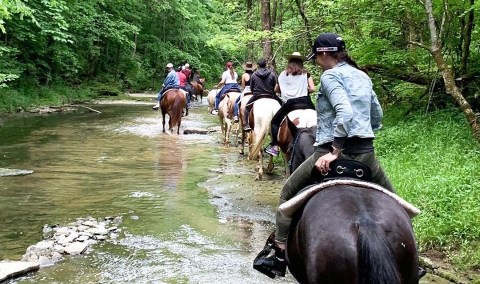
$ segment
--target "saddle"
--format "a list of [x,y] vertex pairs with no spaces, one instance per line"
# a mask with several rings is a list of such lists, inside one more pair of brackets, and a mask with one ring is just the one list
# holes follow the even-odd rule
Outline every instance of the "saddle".
[[372,175],[371,171],[369,167],[363,163],[353,160],[341,159],[337,159],[330,163],[330,170],[326,173],[320,173],[315,166],[312,170],[311,175],[314,183],[318,183],[327,181],[335,179],[345,178],[361,180],[369,182],[372,180]]

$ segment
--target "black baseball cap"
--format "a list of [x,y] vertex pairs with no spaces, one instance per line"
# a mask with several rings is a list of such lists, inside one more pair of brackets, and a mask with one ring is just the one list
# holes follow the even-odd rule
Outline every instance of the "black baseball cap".
[[321,33],[316,39],[313,44],[311,53],[307,56],[307,60],[310,60],[315,57],[316,54],[320,52],[334,52],[345,51],[345,43],[342,38],[338,35],[334,33]]

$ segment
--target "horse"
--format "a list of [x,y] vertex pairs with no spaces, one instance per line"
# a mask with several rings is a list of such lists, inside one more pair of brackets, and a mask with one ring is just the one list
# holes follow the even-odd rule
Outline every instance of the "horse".
[[168,114],[169,116],[169,131],[172,132],[175,125],[177,126],[177,134],[179,134],[179,130],[180,128],[183,108],[186,107],[187,102],[185,93],[183,91],[175,89],[171,89],[166,91],[162,98],[160,102],[160,106],[162,114],[163,120],[162,124],[163,126],[163,133],[165,133],[165,115]]
[[[267,98],[260,98],[253,103],[252,110],[250,113],[249,122],[252,129],[251,137],[252,143],[249,144],[249,159],[252,160],[258,157],[258,172],[256,176],[256,180],[262,180],[263,174],[263,152],[262,150],[264,142],[267,136],[270,135],[271,121],[276,112],[280,109],[280,104],[275,99]],[[268,162],[267,172],[271,173],[273,170],[273,156],[269,155],[269,164]]]
[[214,88],[208,92],[207,98],[208,104],[208,111],[210,114],[213,110],[215,105],[215,100],[216,94],[222,89],[218,88]]
[[[245,132],[244,129],[244,119],[246,106],[252,95],[253,94],[249,93],[243,96],[239,103],[239,127],[241,132],[241,136],[240,145],[241,143],[239,154],[244,155],[245,142],[246,140],[250,140],[249,138],[250,138],[249,132]],[[249,141],[249,145],[251,144],[250,141]]]
[[201,103],[203,99],[204,85],[205,80],[204,78],[200,78],[198,82],[194,81],[191,81],[190,83],[192,87],[192,95],[194,95],[196,100],[198,100],[198,96],[200,95],[200,101]]
[[[313,145],[315,141],[317,117],[316,111],[311,109],[299,109],[289,112],[280,125],[278,135],[278,141],[281,152],[285,162],[285,173],[287,177],[307,158],[315,151]],[[298,144],[298,148],[294,146]]]
[[[241,95],[239,92],[227,92],[222,100],[219,105],[219,109],[218,116],[220,121],[222,132],[223,144],[228,147],[230,140],[230,134],[232,127],[233,110],[236,99]],[[235,141],[237,141],[237,133],[233,136],[235,137]]]
[[289,270],[299,283],[314,283],[359,284],[363,283],[376,284],[419,284],[418,254],[410,217],[400,203],[385,193],[372,188],[368,188],[346,182],[334,183],[318,192],[299,210],[294,214],[287,239],[286,254]]

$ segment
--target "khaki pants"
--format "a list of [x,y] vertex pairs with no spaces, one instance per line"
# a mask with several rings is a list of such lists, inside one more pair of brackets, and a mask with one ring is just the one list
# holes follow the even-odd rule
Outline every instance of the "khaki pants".
[[[301,190],[307,186],[313,184],[313,180],[311,178],[311,172],[314,167],[317,160],[322,156],[328,153],[328,152],[317,151],[300,165],[292,174],[288,179],[283,187],[281,192],[278,206],[279,206],[296,195]],[[372,175],[372,182],[376,183],[384,187],[390,191],[395,192],[391,183],[380,164],[376,158],[374,152],[360,154],[350,155],[341,154],[340,158],[353,160],[364,163],[371,169]],[[276,229],[275,236],[277,242],[286,242],[287,235],[289,230],[291,219],[284,217],[281,213],[277,211],[276,216]]]

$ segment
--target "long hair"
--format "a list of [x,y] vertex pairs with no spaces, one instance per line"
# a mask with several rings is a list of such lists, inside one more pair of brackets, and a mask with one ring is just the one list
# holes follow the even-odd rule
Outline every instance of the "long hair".
[[330,53],[330,55],[340,61],[344,61],[348,63],[350,65],[366,73],[368,73],[366,69],[362,68],[360,68],[356,62],[350,57],[346,51],[342,51],[338,52]]
[[288,62],[288,64],[286,68],[286,75],[298,75],[303,74],[307,72],[303,65],[303,61],[300,59],[295,58],[291,58]]
[[234,79],[235,79],[234,76],[235,72],[233,66],[232,64],[232,66],[228,68],[230,72],[231,78]]

